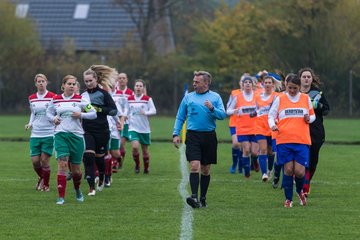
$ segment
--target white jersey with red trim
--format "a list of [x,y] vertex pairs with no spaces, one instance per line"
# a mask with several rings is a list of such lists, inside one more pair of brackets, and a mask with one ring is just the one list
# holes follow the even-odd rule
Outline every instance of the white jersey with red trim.
[[[117,89],[113,95],[114,101],[119,105],[119,109],[118,109],[120,117],[121,116],[127,116],[128,114],[128,99],[129,97],[134,95],[134,92],[130,89],[126,87],[124,90]],[[127,121],[126,122],[127,124]]]
[[65,97],[64,94],[54,96],[48,107],[47,112],[47,116],[49,120],[53,120],[56,115],[60,120],[60,124],[55,127],[55,133],[62,132],[70,132],[81,137],[84,133],[84,131],[81,123],[81,119],[76,119],[72,117],[73,112],[82,112],[83,109],[87,112],[95,112],[94,108],[90,104],[90,103],[87,99],[82,97],[81,95],[75,94],[69,97]]
[[120,139],[120,134],[118,129],[117,128],[116,123],[114,117],[110,116],[107,116],[107,118],[109,125],[110,134],[110,138],[115,139]]
[[119,101],[119,96],[116,95],[116,89],[114,92],[110,92],[111,95],[116,105],[118,112],[116,116],[109,116],[108,114],[107,118],[109,125],[110,134],[110,138],[115,139],[120,139],[120,134],[118,129],[117,128],[116,124],[119,119],[120,116],[123,116],[121,111],[121,107]]
[[38,93],[33,94],[29,96],[29,101],[31,113],[29,124],[32,126],[31,135],[30,137],[38,138],[39,137],[49,137],[54,135],[54,131],[55,127],[53,123],[54,122],[49,121],[47,117],[46,116],[46,110],[55,94],[51,92],[47,91],[42,95]]
[[135,95],[128,97],[129,112],[128,116],[129,124],[129,131],[135,131],[139,133],[149,133],[151,132],[150,127],[148,116],[154,115],[156,114],[156,110],[155,106],[151,97],[144,95],[137,97]]

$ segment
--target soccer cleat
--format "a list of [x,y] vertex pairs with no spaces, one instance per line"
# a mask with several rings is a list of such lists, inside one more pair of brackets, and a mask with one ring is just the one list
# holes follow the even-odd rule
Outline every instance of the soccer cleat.
[[268,181],[269,178],[267,174],[265,172],[262,176],[262,181],[264,182]]
[[199,208],[200,206],[200,204],[197,198],[189,197],[186,199],[187,204],[193,208]]
[[50,187],[49,186],[45,186],[45,184],[42,189],[43,192],[49,192],[50,191]]
[[63,205],[65,201],[64,202],[64,198],[58,198],[56,202],[57,205]]
[[145,174],[149,174],[149,169],[144,169],[143,173]]
[[235,174],[236,170],[236,165],[235,167],[231,166],[230,168],[230,172],[231,174]]
[[287,199],[284,203],[284,207],[287,208],[292,208],[293,206],[293,201]]
[[271,179],[273,176],[274,170],[269,171],[271,170],[269,170],[267,171],[268,179]]
[[80,202],[84,202],[84,197],[81,191],[79,190],[81,189],[74,190],[76,191],[76,200]]
[[140,173],[140,166],[135,166],[135,173],[138,174]]
[[309,194],[308,192],[304,192],[304,195],[306,199],[308,198]]
[[207,197],[201,197],[200,200],[200,208],[206,208],[207,207],[206,198]]
[[96,193],[95,189],[90,189],[89,194],[88,192],[88,196],[95,196],[96,194]]
[[310,189],[309,187],[308,191],[304,191],[303,189],[303,193],[306,198],[308,198],[310,194]]
[[112,179],[111,181],[111,176],[105,176],[105,182],[104,186],[105,188],[109,188],[111,185]]
[[308,198],[310,194],[310,185],[307,190],[304,190],[304,188],[303,188],[303,192],[306,198]]
[[97,191],[101,192],[103,190],[104,186],[104,182],[99,182],[99,183],[96,188]]
[[111,186],[111,180],[112,182],[111,177],[112,176],[105,176],[105,182],[104,187],[108,188],[109,187]]
[[275,176],[274,177],[273,181],[272,186],[274,189],[278,188],[280,178]]
[[40,176],[36,185],[36,191],[41,191],[43,187],[44,182],[43,178],[40,178]]
[[307,199],[304,193],[301,191],[301,192],[297,194],[298,200],[299,200],[299,204],[302,206],[305,206],[307,203]]

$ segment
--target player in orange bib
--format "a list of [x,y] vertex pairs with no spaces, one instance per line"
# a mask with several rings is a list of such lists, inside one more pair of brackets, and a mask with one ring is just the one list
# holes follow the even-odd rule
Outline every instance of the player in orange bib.
[[[236,133],[236,123],[238,116],[238,115],[233,113],[233,110],[231,114],[226,113],[230,116],[229,119],[229,127],[230,133],[232,140],[232,165],[230,168],[230,173],[233,174],[236,172],[236,169],[238,165],[238,172],[242,174],[242,154],[241,145],[238,141]],[[241,79],[245,77],[245,73],[240,79],[239,84],[239,88],[232,91],[229,98],[227,105],[227,111],[231,105],[235,102],[236,102],[236,96],[240,94],[241,92]]]
[[234,100],[232,104],[228,107],[227,112],[228,115],[234,114],[238,116],[236,119],[236,133],[238,140],[241,144],[242,149],[243,153],[242,158],[242,162],[244,170],[245,177],[250,177],[250,153],[257,155],[257,151],[252,144],[252,142],[256,142],[255,135],[255,123],[254,119],[250,118],[251,113],[255,112],[256,108],[254,93],[253,89],[254,83],[250,76],[245,76],[241,81],[241,93],[236,96],[236,101]]
[[[260,150],[259,155],[259,159],[260,167],[262,175],[262,181],[266,182],[269,178],[270,172],[272,171],[274,160],[274,155],[272,149],[272,145],[271,130],[268,123],[268,113],[272,103],[278,94],[274,91],[275,89],[275,85],[278,87],[281,83],[272,76],[270,75],[266,75],[263,82],[264,84],[265,92],[255,96],[256,105],[256,109],[255,128],[256,139],[259,145]],[[250,116],[254,116],[254,114]]]
[[[269,113],[268,123],[272,131],[278,131],[276,139],[277,143],[278,159],[278,163],[283,166],[283,173],[282,186],[284,190],[286,201],[285,199],[284,207],[289,208],[293,206],[293,176],[295,174],[296,190],[300,205],[306,205],[306,197],[302,191],[305,175],[305,169],[309,163],[309,149],[311,142],[309,124],[315,120],[315,113],[310,99],[308,95],[300,93],[300,80],[298,76],[294,74],[290,74],[287,78],[286,93],[280,95],[274,101]],[[276,119],[278,119],[278,124],[274,123]]]

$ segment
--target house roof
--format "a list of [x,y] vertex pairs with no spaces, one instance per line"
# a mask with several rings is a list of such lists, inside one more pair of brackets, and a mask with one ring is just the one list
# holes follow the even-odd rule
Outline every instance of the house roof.
[[[129,14],[122,8],[114,3],[113,0],[11,0],[16,4],[28,4],[29,6],[26,17],[32,17],[38,29],[43,47],[47,49],[57,46],[61,46],[65,39],[72,39],[77,50],[83,50],[92,51],[113,48],[121,48],[124,44],[128,33],[132,32],[136,35],[135,26],[131,19]],[[88,14],[86,18],[75,19],[74,15],[77,4],[89,4]]]

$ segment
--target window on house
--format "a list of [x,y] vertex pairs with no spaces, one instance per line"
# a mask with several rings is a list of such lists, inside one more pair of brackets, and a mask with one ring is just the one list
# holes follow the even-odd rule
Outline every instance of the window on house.
[[17,4],[16,8],[15,15],[17,18],[26,18],[28,12],[29,6],[29,4]]
[[75,10],[73,18],[76,19],[86,19],[88,15],[89,7],[90,7],[89,4],[77,4]]

